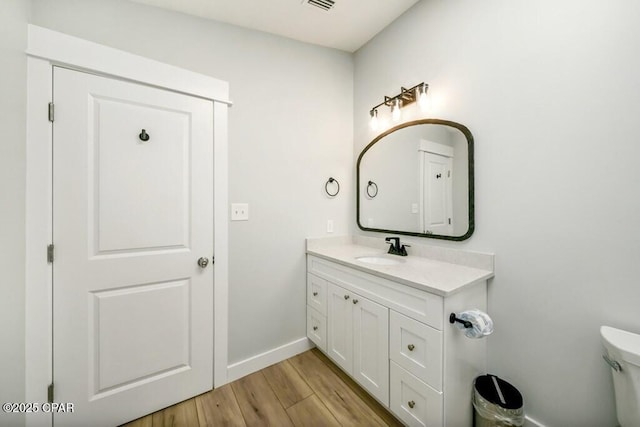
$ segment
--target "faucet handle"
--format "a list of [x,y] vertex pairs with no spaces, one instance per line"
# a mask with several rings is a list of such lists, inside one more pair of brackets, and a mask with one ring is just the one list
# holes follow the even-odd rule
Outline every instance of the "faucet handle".
[[400,249],[400,251],[399,251],[401,256],[408,256],[408,254],[406,250],[407,247],[411,247],[411,245],[403,244]]

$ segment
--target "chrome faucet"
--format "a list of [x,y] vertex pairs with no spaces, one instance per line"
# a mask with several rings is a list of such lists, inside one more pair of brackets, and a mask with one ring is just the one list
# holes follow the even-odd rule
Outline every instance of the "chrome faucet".
[[387,243],[391,243],[388,252],[389,254],[403,256],[407,256],[408,254],[405,247],[410,247],[410,245],[401,245],[399,237],[388,237],[384,239]]

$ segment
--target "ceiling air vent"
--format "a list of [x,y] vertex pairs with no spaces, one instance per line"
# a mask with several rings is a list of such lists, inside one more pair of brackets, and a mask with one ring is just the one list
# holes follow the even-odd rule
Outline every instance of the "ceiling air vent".
[[312,6],[314,6],[321,9],[325,11],[328,11],[333,8],[335,4],[335,0],[304,0],[303,3]]

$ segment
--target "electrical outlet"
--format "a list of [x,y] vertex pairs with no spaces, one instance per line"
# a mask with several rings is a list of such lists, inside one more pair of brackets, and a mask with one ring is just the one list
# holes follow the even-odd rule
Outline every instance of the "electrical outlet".
[[418,204],[416,203],[412,203],[411,208],[411,213],[416,214],[414,213],[418,213]]
[[333,220],[328,220],[327,223],[327,233],[333,233],[334,229],[334,225]]
[[249,218],[249,205],[246,203],[231,203],[231,221],[247,221]]

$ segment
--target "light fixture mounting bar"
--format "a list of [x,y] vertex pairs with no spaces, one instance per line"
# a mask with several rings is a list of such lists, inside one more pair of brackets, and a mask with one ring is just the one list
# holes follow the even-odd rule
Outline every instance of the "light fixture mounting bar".
[[416,101],[418,97],[418,92],[419,88],[423,88],[425,92],[428,90],[429,85],[423,82],[422,82],[408,89],[402,86],[400,93],[391,97],[384,95],[384,101],[374,106],[370,111],[372,112],[383,105],[390,107],[394,105],[396,100],[400,100],[400,103],[403,107],[412,103]]

